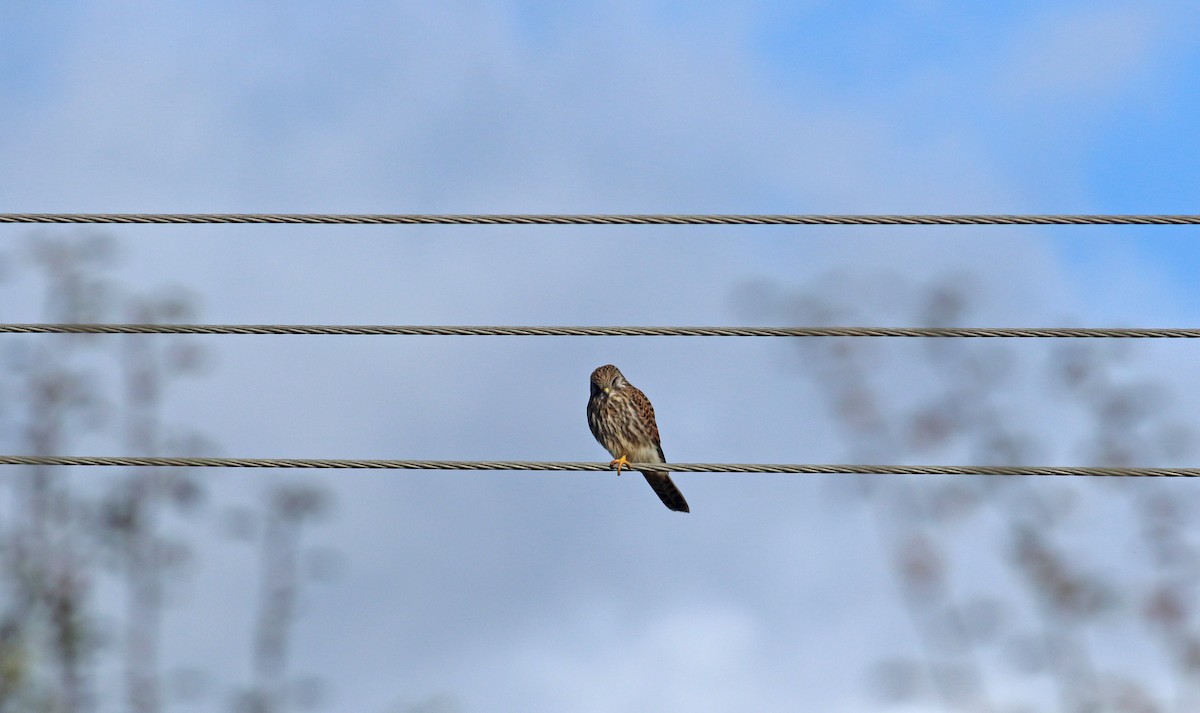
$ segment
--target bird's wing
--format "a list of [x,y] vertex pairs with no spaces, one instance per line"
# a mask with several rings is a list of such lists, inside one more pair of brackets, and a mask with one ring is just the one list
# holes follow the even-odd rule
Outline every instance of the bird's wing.
[[649,400],[641,390],[631,386],[631,394],[634,405],[640,421],[643,423],[651,440],[661,452],[659,429],[658,429],[653,408]]

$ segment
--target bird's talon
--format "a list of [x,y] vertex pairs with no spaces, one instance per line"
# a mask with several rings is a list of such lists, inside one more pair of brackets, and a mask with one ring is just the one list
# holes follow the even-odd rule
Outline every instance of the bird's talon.
[[610,468],[615,464],[617,468],[617,475],[620,476],[622,467],[630,465],[628,460],[627,460],[626,456],[622,456],[619,458],[615,459],[610,462]]

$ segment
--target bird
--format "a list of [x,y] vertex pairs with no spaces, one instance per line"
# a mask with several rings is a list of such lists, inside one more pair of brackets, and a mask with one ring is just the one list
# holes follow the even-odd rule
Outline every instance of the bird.
[[[609,467],[616,465],[618,477],[622,468],[634,463],[666,463],[652,405],[643,392],[628,382],[617,368],[610,364],[596,368],[590,376],[590,396],[587,408],[587,416],[590,429],[595,438],[614,458]],[[665,470],[642,470],[642,474],[666,507],[674,511],[691,512],[683,495]]]

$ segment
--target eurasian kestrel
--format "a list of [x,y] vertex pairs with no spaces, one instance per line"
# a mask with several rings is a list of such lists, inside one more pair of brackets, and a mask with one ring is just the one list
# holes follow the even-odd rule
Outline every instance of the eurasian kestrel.
[[[590,396],[587,409],[588,423],[595,438],[615,458],[609,465],[616,465],[618,476],[622,468],[632,463],[666,463],[652,405],[643,392],[629,383],[614,365],[605,365],[593,370],[590,381]],[[640,471],[664,504],[673,511],[689,512],[688,504],[665,470]]]

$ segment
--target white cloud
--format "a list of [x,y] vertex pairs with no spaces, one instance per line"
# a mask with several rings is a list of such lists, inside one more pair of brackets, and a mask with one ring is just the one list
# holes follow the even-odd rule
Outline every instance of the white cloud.
[[531,650],[513,651],[512,662],[503,660],[495,663],[516,669],[514,678],[523,682],[537,709],[581,711],[632,711],[691,710],[697,711],[782,710],[769,705],[769,696],[760,665],[761,638],[753,621],[743,613],[721,608],[683,606],[631,629],[609,616],[596,616],[589,621],[564,623],[572,629],[585,628],[573,650],[549,649],[539,643]]
[[1109,100],[1122,96],[1146,79],[1161,51],[1167,28],[1162,25],[1166,18],[1154,4],[1092,5],[1073,4],[1068,8],[1049,10],[1038,17],[1013,39],[1013,59],[1001,84],[1011,94],[1024,100],[1066,102],[1081,100]]

